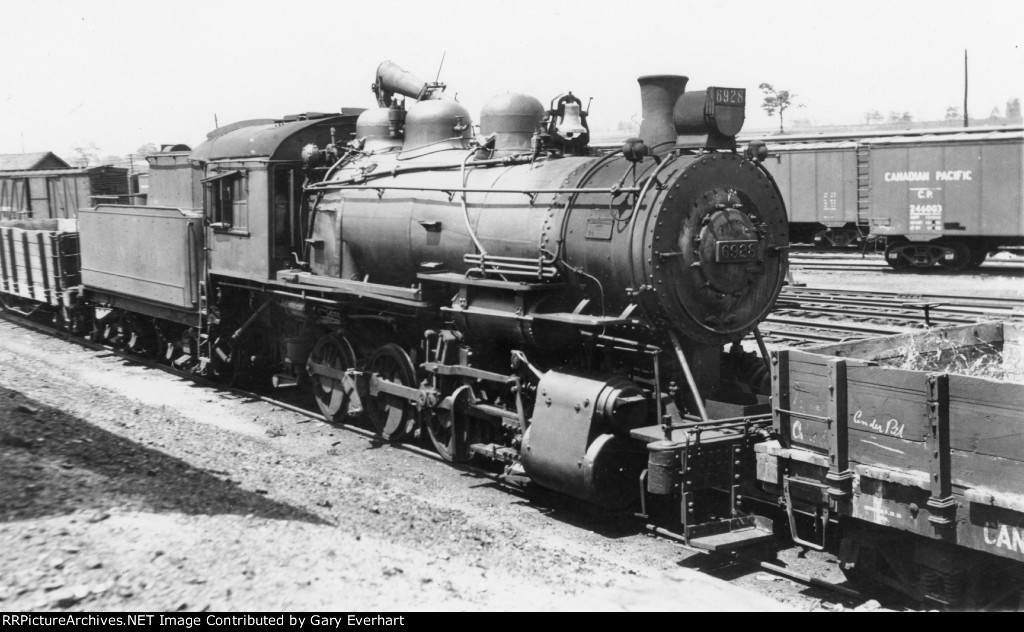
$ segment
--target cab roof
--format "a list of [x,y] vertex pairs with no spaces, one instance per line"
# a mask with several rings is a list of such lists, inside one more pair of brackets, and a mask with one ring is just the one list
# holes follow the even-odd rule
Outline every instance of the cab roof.
[[189,160],[203,162],[231,159],[296,160],[302,147],[312,142],[322,146],[329,142],[331,126],[337,128],[336,139],[340,144],[349,140],[349,132],[362,108],[344,108],[340,114],[311,113],[276,119],[256,119],[243,121],[219,128],[208,134],[208,140],[193,150]]

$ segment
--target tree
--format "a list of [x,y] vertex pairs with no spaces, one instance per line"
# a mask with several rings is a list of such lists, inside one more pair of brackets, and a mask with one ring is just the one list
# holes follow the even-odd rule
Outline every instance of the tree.
[[80,144],[72,147],[74,155],[71,161],[72,165],[78,167],[87,167],[93,163],[98,162],[98,148],[94,141]]
[[950,121],[955,121],[960,119],[961,117],[958,107],[952,106],[947,108],[945,116],[945,120]]
[[998,106],[994,106],[989,116],[990,119],[996,119],[1001,118],[1001,115],[1000,110]]
[[873,110],[866,113],[864,117],[866,124],[871,125],[871,124],[880,123],[884,120],[883,117],[878,110]]
[[902,113],[894,111],[890,111],[887,121],[890,123],[907,123],[912,122],[913,119],[911,114],[908,112],[904,112]]
[[780,133],[784,133],[784,112],[791,107],[803,107],[795,102],[796,95],[787,90],[776,90],[770,83],[762,83],[758,86],[764,94],[764,99],[761,107],[764,109],[769,116],[773,116],[778,112],[780,123]]
[[159,152],[159,147],[154,143],[150,142],[142,145],[137,149],[134,153],[139,156],[144,156],[155,153]]
[[1005,110],[1006,118],[1009,119],[1021,119],[1021,106],[1019,98],[1013,98],[1007,102]]

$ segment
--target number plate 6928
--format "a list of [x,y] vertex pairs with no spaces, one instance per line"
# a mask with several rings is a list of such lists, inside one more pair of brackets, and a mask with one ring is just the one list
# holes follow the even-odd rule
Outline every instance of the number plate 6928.
[[716,244],[716,254],[715,261],[719,263],[760,261],[762,259],[761,244],[758,240],[738,240],[734,241],[718,241]]

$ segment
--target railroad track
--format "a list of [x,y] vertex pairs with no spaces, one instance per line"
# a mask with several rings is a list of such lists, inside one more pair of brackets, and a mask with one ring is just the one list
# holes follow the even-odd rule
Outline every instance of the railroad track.
[[1024,300],[1001,297],[986,297],[970,298],[938,294],[916,295],[860,291],[817,289],[785,286],[773,311],[759,327],[767,343],[788,346],[801,346],[891,335],[919,331],[938,326],[961,325],[990,320],[1024,318]]
[[[804,270],[858,272],[869,272],[890,271],[892,270],[879,253],[840,252],[816,252],[800,250],[794,250],[788,259],[793,269]],[[915,270],[903,270],[900,274],[926,273],[939,274],[976,275],[980,274],[989,276],[998,275],[1015,276],[1024,275],[1024,260],[989,259],[979,267],[961,272],[951,272],[938,267]]]

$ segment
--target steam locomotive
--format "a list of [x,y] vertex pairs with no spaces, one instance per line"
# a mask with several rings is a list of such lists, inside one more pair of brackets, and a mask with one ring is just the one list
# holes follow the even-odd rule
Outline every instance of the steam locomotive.
[[[739,343],[772,308],[786,276],[788,240],[786,211],[776,183],[762,165],[764,146],[739,151],[735,139],[744,122],[745,90],[718,87],[686,92],[686,76],[641,76],[642,132],[615,152],[590,151],[588,113],[571,91],[553,98],[548,108],[526,94],[502,94],[485,103],[476,136],[468,110],[444,95],[445,85],[425,82],[385,61],[373,86],[378,108],[248,121],[214,130],[197,149],[153,155],[148,205],[103,205],[79,211],[76,239],[29,240],[3,260],[3,302],[9,310],[42,310],[71,330],[162,359],[180,369],[233,382],[311,389],[326,420],[365,419],[387,441],[426,437],[448,461],[491,461],[509,481],[528,482],[594,503],[664,517],[691,545],[714,549],[771,537],[770,524],[746,505],[744,486],[755,484],[753,444],[766,438],[771,423],[767,355],[746,352]],[[17,262],[36,253],[44,265],[32,278]]]

